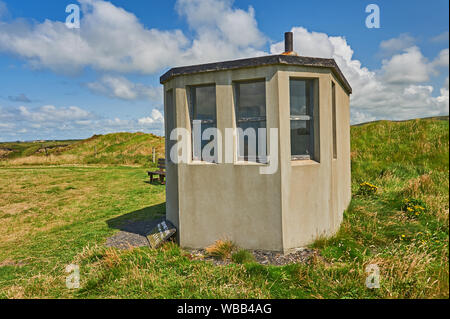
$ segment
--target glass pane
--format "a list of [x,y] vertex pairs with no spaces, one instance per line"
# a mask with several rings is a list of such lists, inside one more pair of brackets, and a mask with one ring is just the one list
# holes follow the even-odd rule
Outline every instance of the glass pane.
[[216,100],[215,85],[207,86],[192,87],[191,90],[192,120],[215,120],[216,114]]
[[240,160],[257,161],[265,161],[267,152],[266,147],[266,132],[259,132],[259,128],[266,129],[266,107],[265,80],[252,82],[236,83],[236,106],[237,128],[241,128],[238,131],[238,157]]
[[290,94],[291,136],[291,156],[297,158],[313,158],[314,154],[314,120],[313,116],[314,112],[313,95],[313,80],[290,79]]
[[[165,94],[165,111],[166,129],[165,133],[166,139],[166,156],[170,161],[170,156],[168,156],[172,147],[172,146],[176,144],[176,141],[172,141],[170,138],[170,133],[171,135],[172,130],[176,128],[176,112],[173,101],[173,92],[172,90],[168,90]],[[171,163],[171,161],[168,162]]]
[[237,93],[237,116],[238,120],[247,118],[251,118],[266,117],[266,108],[265,85],[265,81],[256,81],[258,82],[244,83],[236,83]]
[[333,139],[333,158],[336,159],[337,157],[337,134],[336,129],[337,131],[336,124],[336,94],[335,85],[333,81],[332,84],[332,119]]
[[[215,123],[201,123],[200,130],[200,137],[201,149],[199,154],[197,154],[197,150],[195,146],[196,142],[194,140],[194,134],[193,137],[193,159],[196,160],[205,160],[203,159],[202,158],[203,148],[215,138],[211,135],[209,139],[203,139],[203,134],[206,129],[210,128],[214,128],[216,127]],[[210,154],[211,156],[214,154]]]
[[[190,93],[191,95],[190,111],[191,119],[193,153],[193,160],[204,160],[202,157],[203,148],[214,138],[212,136],[210,140],[203,140],[202,137],[205,130],[209,128],[216,128],[216,100],[215,85],[205,86],[191,87]],[[195,140],[194,127],[193,121],[200,121],[200,130],[199,141]],[[201,148],[199,151],[196,146],[200,142]]]
[[310,133],[311,128],[310,121],[295,120],[291,120],[291,153],[292,156],[305,155],[305,158],[311,158],[312,155],[311,132]]
[[265,161],[266,155],[266,144],[267,146],[266,138],[266,134],[258,131],[259,127],[260,128],[266,129],[266,121],[254,121],[250,122],[242,122],[239,126],[242,132],[238,130],[238,154],[239,160],[258,161],[256,162]]
[[312,89],[311,91],[312,85],[311,80],[290,80],[290,116],[301,115],[312,115]]

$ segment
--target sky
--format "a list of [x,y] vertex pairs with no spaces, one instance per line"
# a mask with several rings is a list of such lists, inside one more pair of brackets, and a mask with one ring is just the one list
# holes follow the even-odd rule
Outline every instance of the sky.
[[[57,0],[0,0],[0,141],[47,139],[76,139],[114,132],[145,132],[163,135],[163,115],[162,88],[158,78],[171,67],[281,53],[284,49],[283,36],[286,31],[294,31],[294,48],[299,55],[328,58],[334,58],[353,88],[351,99],[351,120],[353,124],[382,119],[399,120],[449,114],[449,2],[441,0],[426,1],[317,1],[181,0],[171,1],[111,0]],[[70,28],[65,24],[67,16],[66,7],[70,4],[78,5],[81,13],[80,28]],[[367,28],[365,19],[373,12],[365,12],[369,3],[379,6],[380,28]]]

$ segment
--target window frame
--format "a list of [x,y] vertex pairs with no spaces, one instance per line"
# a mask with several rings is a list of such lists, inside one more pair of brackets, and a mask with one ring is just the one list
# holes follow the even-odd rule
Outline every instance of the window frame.
[[332,113],[332,135],[333,151],[332,155],[334,160],[338,159],[337,140],[337,111],[336,90],[336,85],[334,81],[331,81],[331,85],[332,105],[331,109]]
[[[258,77],[260,78],[248,79],[236,80],[232,82],[232,88],[234,99],[233,98],[234,106],[234,122],[236,133],[236,156],[235,158],[237,162],[241,162],[259,164],[268,164],[268,152],[267,148],[268,144],[267,137],[267,116],[268,112],[267,107],[267,79],[264,77]],[[257,153],[255,160],[249,158],[248,154],[243,156],[241,156],[239,152],[240,148],[239,123],[249,123],[251,122],[265,122],[266,136],[265,135],[266,142],[266,147],[265,145],[266,154],[263,156],[259,156]],[[265,114],[264,116],[239,118],[239,108],[240,92],[241,90],[239,86],[242,84],[248,84],[255,83],[260,82],[264,83],[264,106]],[[259,141],[257,137],[257,152],[258,154]],[[255,133],[258,134],[258,127]]]
[[[202,153],[199,158],[194,157],[194,152],[193,127],[193,120],[199,120],[201,125],[206,124],[213,124],[213,125],[217,131],[217,124],[218,123],[217,116],[218,115],[217,108],[217,87],[216,83],[204,83],[191,85],[186,86],[188,112],[190,129],[191,143],[191,154],[190,158],[191,162],[200,163],[216,164],[220,160],[216,158],[216,160],[211,162],[209,161],[205,161],[202,157]],[[214,120],[209,119],[205,120],[194,119],[194,114],[197,107],[194,98],[197,96],[193,94],[192,95],[193,89],[201,88],[204,87],[214,87],[214,97],[215,101],[214,110]],[[201,148],[201,153],[203,152],[203,145]],[[202,136],[204,131],[201,131]]]
[[[165,136],[166,159],[169,164],[174,164],[171,159],[170,155],[170,151],[172,147],[176,144],[176,141],[172,141],[170,138],[171,131],[177,128],[177,115],[176,110],[175,91],[172,87],[164,91],[164,106],[165,104],[164,110],[165,132]],[[170,97],[170,102],[169,100]]]
[[[291,161],[312,161],[320,163],[320,118],[319,83],[320,79],[316,77],[288,76],[289,116],[289,131],[290,147],[289,149]],[[291,81],[310,81],[312,93],[310,99],[312,100],[311,111],[312,114],[308,115],[291,115],[291,96],[290,92],[291,86]],[[296,121],[309,121],[312,126],[310,130],[310,139],[309,143],[311,144],[313,151],[313,155],[299,154],[293,155],[292,152],[291,125],[291,121]]]

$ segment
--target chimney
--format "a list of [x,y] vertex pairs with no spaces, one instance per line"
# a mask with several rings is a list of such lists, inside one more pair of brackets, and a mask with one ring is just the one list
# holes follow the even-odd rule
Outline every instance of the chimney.
[[281,53],[284,55],[292,55],[296,56],[298,55],[293,49],[293,32],[285,32],[285,52]]

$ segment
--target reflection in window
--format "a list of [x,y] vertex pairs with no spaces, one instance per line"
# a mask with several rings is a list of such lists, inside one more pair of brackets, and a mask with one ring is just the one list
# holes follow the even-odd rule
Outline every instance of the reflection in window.
[[313,100],[314,80],[310,80],[290,79],[290,125],[291,147],[291,155],[292,159],[310,159],[314,158],[314,102]]
[[[192,132],[193,160],[203,161],[204,160],[213,162],[218,160],[205,159],[202,154],[206,145],[214,139],[212,136],[209,140],[203,140],[202,138],[204,131],[210,128],[216,129],[216,94],[215,85],[208,85],[206,86],[196,86],[190,88],[190,116]],[[195,131],[195,127],[199,127],[200,134],[196,137]],[[210,154],[209,158],[213,158],[216,154]]]
[[251,82],[240,82],[235,84],[236,102],[236,123],[238,134],[238,160],[243,160],[261,162],[266,162],[266,105],[265,80]]

